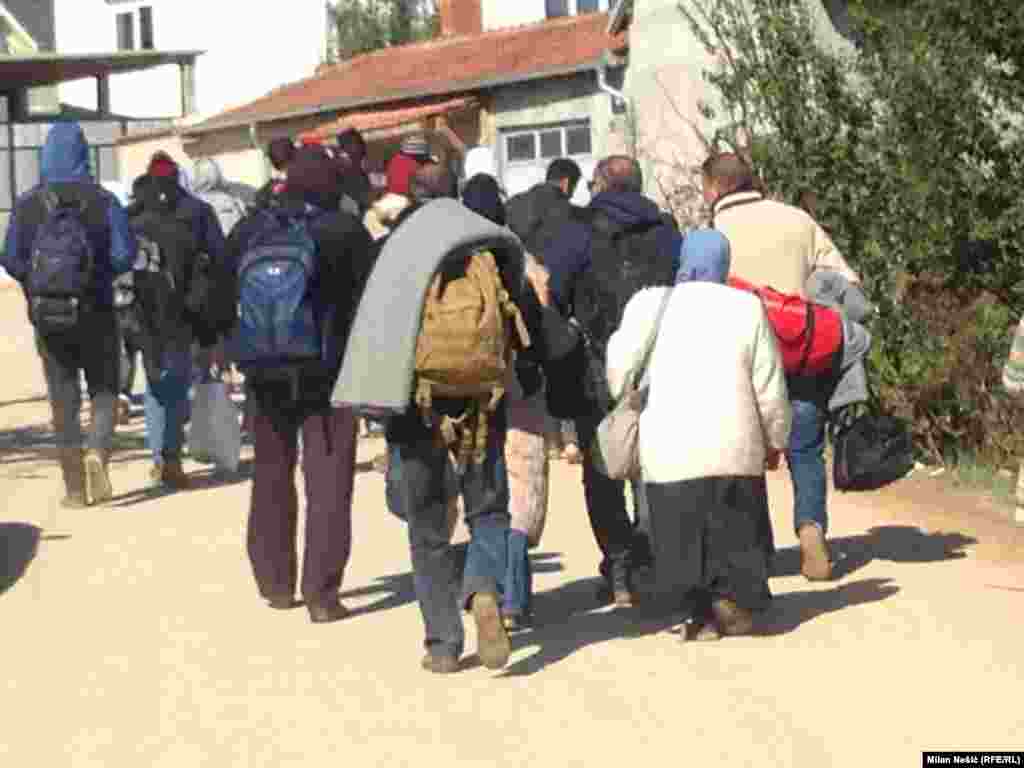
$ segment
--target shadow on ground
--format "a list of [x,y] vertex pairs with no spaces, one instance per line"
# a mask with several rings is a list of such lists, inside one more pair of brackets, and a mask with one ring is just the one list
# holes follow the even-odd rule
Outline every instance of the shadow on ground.
[[251,478],[253,470],[253,459],[242,459],[236,472],[220,471],[214,468],[186,472],[191,486],[186,490],[180,491],[149,484],[124,493],[118,493],[118,487],[114,488],[115,496],[103,506],[117,508],[130,507],[142,504],[176,494],[190,493],[235,485],[246,482]]
[[[681,611],[667,608],[664,603],[646,603],[631,609],[600,610],[597,592],[602,583],[599,579],[584,579],[568,583],[535,596],[537,624],[536,629],[513,637],[513,650],[537,646],[537,653],[512,664],[503,672],[503,676],[528,676],[559,662],[588,646],[606,642],[636,639],[674,629],[684,617]],[[775,596],[766,610],[757,617],[754,636],[769,637],[787,634],[817,617],[855,606],[882,601],[896,594],[899,590],[889,579],[873,578],[836,586],[832,589],[791,592]],[[678,636],[670,641],[678,642]]]
[[[914,526],[889,525],[874,527],[863,534],[831,539],[830,545],[835,563],[834,578],[840,579],[859,570],[874,560],[883,560],[901,563],[929,563],[966,558],[965,548],[977,543],[976,539],[957,533],[927,533]],[[800,550],[798,546],[777,551],[772,576],[792,576],[800,574]]]
[[30,524],[5,522],[0,524],[0,594],[4,593],[20,580],[37,554],[42,529]]
[[[370,585],[341,592],[339,596],[342,601],[370,597],[380,597],[367,605],[352,608],[352,616],[374,613],[404,606],[416,600],[413,576],[411,572],[378,577]],[[533,574],[560,572],[564,567],[557,561],[561,554],[557,552],[543,552],[530,555]],[[461,575],[464,570],[468,546],[465,541],[453,546],[457,578],[461,583]]]

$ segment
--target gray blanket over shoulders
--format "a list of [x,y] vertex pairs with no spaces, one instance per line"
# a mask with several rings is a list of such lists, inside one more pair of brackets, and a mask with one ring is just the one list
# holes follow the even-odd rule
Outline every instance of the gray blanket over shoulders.
[[806,294],[812,300],[832,307],[840,311],[843,321],[844,349],[840,365],[841,371],[828,405],[829,411],[836,411],[845,406],[868,401],[870,395],[866,370],[863,361],[870,349],[871,335],[861,322],[875,311],[859,286],[850,282],[835,270],[820,269],[811,274],[806,286]]
[[496,225],[452,199],[439,199],[425,204],[406,219],[387,240],[367,283],[350,334],[342,367],[332,395],[333,405],[402,413],[409,406],[412,396],[416,343],[421,325],[422,310],[430,283],[447,257],[458,258],[473,250],[488,249],[494,254],[505,276],[513,275],[524,281],[524,256],[521,242],[510,230]]

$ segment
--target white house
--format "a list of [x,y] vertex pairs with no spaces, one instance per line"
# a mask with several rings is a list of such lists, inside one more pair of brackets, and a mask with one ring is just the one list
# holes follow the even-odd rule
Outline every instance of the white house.
[[[253,100],[279,84],[312,76],[325,53],[327,26],[324,0],[290,0],[285,4],[253,2],[249,0],[53,0],[57,50],[63,54],[90,53],[113,50],[206,50],[206,54],[196,63],[195,113],[211,115],[231,106]],[[111,109],[114,113],[145,117],[176,117],[182,114],[178,67],[170,66],[148,71],[114,76],[110,83]],[[60,100],[77,106],[96,108],[96,85],[85,81],[61,85]]]
[[614,0],[482,0],[482,25],[484,30],[489,30],[531,23],[548,19],[601,11],[608,11]]

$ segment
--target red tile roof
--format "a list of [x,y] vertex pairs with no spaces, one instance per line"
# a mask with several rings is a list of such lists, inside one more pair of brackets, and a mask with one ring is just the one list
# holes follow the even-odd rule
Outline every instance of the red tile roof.
[[188,135],[230,126],[372,106],[404,99],[460,93],[506,83],[575,72],[599,61],[606,49],[619,50],[625,47],[625,35],[607,35],[608,13],[594,13],[545,21],[534,24],[383,49],[341,63],[311,78],[285,85],[248,104],[229,110],[184,131]]
[[300,139],[308,136],[323,139],[333,137],[345,129],[352,128],[364,132],[374,130],[392,128],[430,117],[448,114],[470,108],[477,105],[477,100],[470,96],[450,98],[433,99],[412,104],[405,103],[375,110],[354,112],[328,121],[317,127],[300,135]]

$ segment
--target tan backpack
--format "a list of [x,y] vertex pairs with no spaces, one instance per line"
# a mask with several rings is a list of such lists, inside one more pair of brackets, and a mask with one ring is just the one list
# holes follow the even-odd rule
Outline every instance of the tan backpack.
[[457,418],[443,416],[436,425],[443,443],[454,451],[461,469],[471,460],[476,464],[485,461],[488,434],[487,416],[496,409],[505,393],[505,381],[514,356],[516,341],[524,348],[530,346],[530,338],[520,313],[504,288],[494,255],[488,250],[477,250],[468,257],[464,274],[447,280],[440,273],[434,277],[427,294],[415,356],[415,401],[429,425],[435,426],[436,417],[432,409],[434,397],[470,400],[470,406]]

